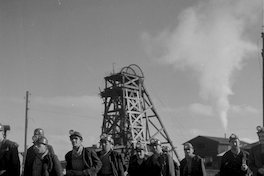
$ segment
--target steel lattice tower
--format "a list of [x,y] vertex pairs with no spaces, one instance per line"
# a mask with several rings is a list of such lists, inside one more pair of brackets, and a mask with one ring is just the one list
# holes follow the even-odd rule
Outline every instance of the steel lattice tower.
[[104,102],[104,109],[102,129],[102,133],[112,135],[115,143],[115,147],[123,147],[123,152],[128,159],[130,156],[133,146],[139,140],[145,144],[146,151],[150,139],[156,137],[164,144],[169,145],[179,161],[180,160],[171,140],[156,110],[144,86],[144,76],[142,70],[137,65],[133,64],[123,68],[119,73],[114,73],[109,76],[105,77],[105,89],[100,94]]

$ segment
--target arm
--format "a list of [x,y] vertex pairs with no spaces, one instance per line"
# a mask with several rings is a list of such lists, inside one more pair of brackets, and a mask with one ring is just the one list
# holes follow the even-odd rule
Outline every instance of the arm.
[[205,176],[206,176],[206,172],[203,160],[201,159],[200,158],[201,167],[202,175]]
[[11,173],[12,176],[20,176],[20,161],[17,146],[14,145],[11,149],[10,158],[12,160]]
[[256,165],[256,161],[255,154],[254,153],[256,152],[254,152],[256,148],[254,147],[253,146],[250,150],[248,161],[248,165],[251,171],[255,174],[259,173],[258,172],[258,168],[259,169]]
[[62,168],[60,163],[56,155],[54,155],[52,156],[53,162],[53,168],[56,175],[57,176],[63,176]]
[[220,175],[221,176],[225,176],[225,161],[226,163],[225,155],[223,155],[221,159],[220,172],[219,171]]
[[85,170],[84,172],[88,172],[89,175],[93,175],[97,173],[98,173],[102,166],[102,162],[101,161],[94,150],[90,150],[88,151],[87,149],[87,152],[90,152],[91,160],[92,160],[91,167]]
[[168,155],[167,159],[168,157],[168,166],[169,168],[168,167],[169,171],[169,175],[171,176],[175,176],[175,173],[174,162],[171,156],[168,154],[167,157]]

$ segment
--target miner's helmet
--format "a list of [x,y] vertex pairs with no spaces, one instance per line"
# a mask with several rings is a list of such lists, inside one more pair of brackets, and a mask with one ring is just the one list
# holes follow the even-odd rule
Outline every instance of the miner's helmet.
[[32,138],[33,142],[36,142],[38,139],[39,138],[44,136],[44,130],[40,128],[36,128],[34,131]]
[[184,150],[186,151],[187,150],[194,149],[193,145],[191,143],[187,142],[188,143],[184,143]]
[[3,126],[0,122],[0,131],[4,131],[4,124]]
[[151,138],[153,139],[150,139],[150,146],[156,146],[160,145],[161,147],[161,141],[155,138]]
[[75,137],[79,137],[82,142],[83,138],[80,132],[74,131],[75,130],[71,130],[69,131],[70,137],[69,135],[70,139],[71,139]]
[[256,130],[257,128],[257,134],[260,135],[258,134],[264,133],[264,128],[260,126],[257,126]]
[[46,138],[43,136],[39,137],[36,141],[35,144],[41,144],[48,145],[48,141],[47,138]]
[[231,142],[233,140],[238,139],[239,140],[238,136],[234,134],[231,134],[229,138],[229,142]]
[[104,133],[101,135],[100,136],[100,143],[106,143],[107,141],[113,145],[114,145],[114,141],[112,137],[110,137],[112,136]]

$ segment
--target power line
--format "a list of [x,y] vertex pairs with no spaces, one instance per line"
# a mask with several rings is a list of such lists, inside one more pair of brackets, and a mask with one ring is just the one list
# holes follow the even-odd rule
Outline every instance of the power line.
[[[165,109],[168,109],[157,95],[157,94],[154,90],[149,81],[148,81],[146,78],[147,82],[152,90],[152,92],[153,92],[155,96],[161,104]],[[185,131],[187,131],[183,125],[175,118],[174,117],[169,111],[168,111],[170,115],[170,117],[176,126],[178,127],[178,123]],[[182,137],[184,137],[185,138],[181,130],[178,131],[181,133]],[[176,120],[177,123],[175,123]]]
[[83,115],[79,115],[66,113],[54,111],[43,110],[41,109],[30,108],[30,110],[44,112],[58,114],[69,116],[83,117],[88,118],[98,119],[103,120],[100,118],[96,117],[92,117]]

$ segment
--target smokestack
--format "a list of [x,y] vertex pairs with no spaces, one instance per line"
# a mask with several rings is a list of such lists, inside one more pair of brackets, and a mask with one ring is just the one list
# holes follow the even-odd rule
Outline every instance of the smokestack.
[[226,138],[226,133],[224,133],[224,138]]

